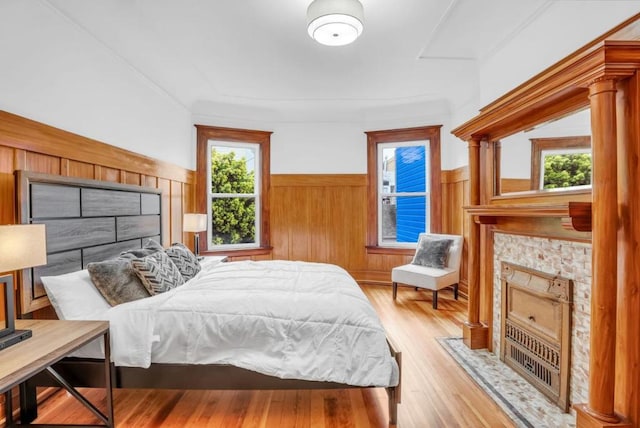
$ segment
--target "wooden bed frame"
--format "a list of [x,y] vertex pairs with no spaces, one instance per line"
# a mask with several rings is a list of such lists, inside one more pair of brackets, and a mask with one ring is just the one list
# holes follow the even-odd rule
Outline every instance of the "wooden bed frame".
[[[47,223],[47,240],[48,262],[46,266],[23,271],[20,289],[21,315],[29,318],[34,311],[50,305],[39,279],[41,276],[62,274],[82,269],[91,261],[104,260],[117,255],[124,250],[142,246],[144,238],[154,238],[161,242],[162,220],[161,193],[158,189],[20,171],[16,171],[18,217],[22,223]],[[117,366],[113,368],[114,378],[111,385],[116,388],[239,390],[284,389],[342,389],[359,387],[340,383],[282,379],[227,365],[154,364],[147,369]],[[104,387],[104,362],[97,360],[67,358],[55,365],[54,369],[74,387]],[[36,386],[60,386],[43,372],[21,385],[21,423],[29,423],[37,417]],[[388,396],[389,423],[395,425],[397,421],[397,409],[401,399],[401,383],[396,386],[386,388]],[[387,339],[390,351],[402,374],[401,354],[393,343]]]

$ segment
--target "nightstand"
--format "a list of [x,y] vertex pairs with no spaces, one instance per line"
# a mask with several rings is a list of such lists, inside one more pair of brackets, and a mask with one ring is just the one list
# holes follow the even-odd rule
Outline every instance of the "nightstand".
[[[112,375],[110,355],[109,322],[105,321],[34,320],[16,320],[16,328],[32,330],[32,337],[0,351],[0,393],[5,393],[5,404],[6,426],[14,425],[13,419],[11,389],[19,384],[22,391],[26,381],[43,370],[47,371],[56,381],[85,406],[108,427],[114,427],[112,391]],[[54,370],[51,366],[81,347],[102,336],[104,341],[105,363],[106,415],[99,410],[74,389],[71,385]],[[37,416],[28,412],[26,403],[20,402],[21,422],[30,422]]]

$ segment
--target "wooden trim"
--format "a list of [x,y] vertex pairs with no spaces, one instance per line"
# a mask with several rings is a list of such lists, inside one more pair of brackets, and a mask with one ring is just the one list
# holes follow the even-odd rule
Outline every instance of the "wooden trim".
[[19,116],[0,110],[0,145],[77,161],[86,162],[90,158],[92,163],[120,170],[132,171],[183,182],[193,182],[195,177],[191,171],[178,166],[113,146]]
[[230,258],[239,257],[253,256],[262,255],[266,255],[271,254],[273,247],[261,247],[259,248],[244,249],[232,250],[208,251],[200,251],[200,254],[204,256],[229,256]]
[[589,106],[587,84],[602,76],[623,78],[630,77],[640,65],[640,41],[602,40],[578,51],[529,80],[493,103],[481,109],[481,114],[453,130],[452,133],[465,141],[473,136],[486,138],[493,141],[538,124],[573,112]]
[[568,137],[534,138],[530,139],[531,143],[531,190],[544,190],[540,188],[540,168],[542,160],[542,151],[547,150],[562,150],[587,148],[591,147],[591,136],[571,136]]
[[400,248],[377,246],[366,246],[367,254],[372,254],[395,255],[414,255],[416,251],[414,248]]
[[350,187],[363,187],[367,185],[367,175],[363,174],[280,174],[276,175],[271,175],[271,187],[312,187],[316,186],[325,187],[329,186]]
[[[261,203],[260,246],[265,247],[270,247],[270,190],[271,186],[270,161],[270,141],[271,131],[264,131],[229,128],[201,125],[195,125],[197,132],[197,155],[195,208],[198,213],[207,213],[207,172],[208,168],[207,149],[209,140],[250,143],[259,144],[261,153]],[[200,232],[200,241],[206,243],[206,232]]]
[[571,203],[543,204],[509,205],[479,205],[463,207],[468,213],[480,217],[537,217],[569,217],[574,216],[578,219],[586,220],[586,216],[590,219],[591,215],[590,211],[591,203]]
[[451,184],[465,181],[469,179],[469,168],[467,165],[451,170],[441,170],[441,178],[442,184]]
[[389,130],[371,131],[364,132],[367,136],[367,166],[368,170],[367,177],[368,181],[367,198],[368,207],[367,222],[367,247],[378,247],[377,176],[377,145],[382,143],[429,140],[430,170],[430,228],[433,233],[441,233],[442,225],[442,192],[440,134],[441,125]]
[[[474,222],[470,215],[467,221],[468,237],[467,238],[468,250],[467,254],[468,266],[468,309],[467,320],[463,328],[464,343],[472,349],[477,349],[477,347],[486,347],[487,341],[486,337],[483,339],[478,338],[484,334],[480,324],[480,291],[481,287],[480,278],[480,232],[479,225]],[[473,138],[468,140],[469,172],[470,179],[469,188],[469,203],[477,206],[480,202],[480,162],[481,140]]]
[[378,225],[377,192],[377,141],[374,136],[367,134],[367,193],[367,204],[366,243],[367,247],[376,247],[378,244]]
[[536,191],[529,191],[514,193],[507,195],[503,195],[492,197],[490,203],[493,205],[523,204],[547,203],[566,202],[572,201],[590,202],[592,198],[592,187],[587,187],[573,190],[557,189],[548,189]]

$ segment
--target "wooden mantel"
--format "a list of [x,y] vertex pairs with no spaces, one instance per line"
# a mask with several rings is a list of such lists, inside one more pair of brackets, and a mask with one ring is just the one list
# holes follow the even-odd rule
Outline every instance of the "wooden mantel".
[[592,227],[591,222],[592,214],[591,209],[592,205],[591,202],[565,202],[567,203],[543,204],[521,204],[479,205],[463,207],[468,214],[474,216],[476,222],[480,224],[496,224],[498,217],[515,217],[538,218],[550,217],[551,218],[560,218],[565,229],[583,232],[590,232]]
[[[468,316],[463,328],[464,343],[471,348],[490,347],[488,338],[493,316],[489,299],[493,289],[493,265],[490,261],[493,250],[493,230],[532,235],[540,232],[562,234],[563,227],[572,226],[563,233],[587,235],[592,244],[592,274],[588,404],[572,403],[577,412],[577,428],[640,427],[640,337],[637,332],[640,321],[640,263],[640,221],[640,167],[636,161],[640,156],[640,13],[483,108],[477,116],[453,130],[453,134],[469,144],[469,198],[468,279]],[[500,169],[496,162],[501,138],[548,121],[557,119],[584,108],[590,108],[593,169],[591,195],[569,202],[550,195],[543,195],[534,199],[501,197],[494,194]]]

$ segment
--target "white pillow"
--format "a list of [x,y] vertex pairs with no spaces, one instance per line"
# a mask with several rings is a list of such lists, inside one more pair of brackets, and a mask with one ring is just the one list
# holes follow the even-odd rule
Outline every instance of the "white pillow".
[[111,307],[96,288],[92,282],[87,269],[57,276],[49,276],[41,277],[43,285],[59,319],[65,320],[66,319],[84,319],[88,320],[95,319],[96,315],[100,314],[111,308]]

